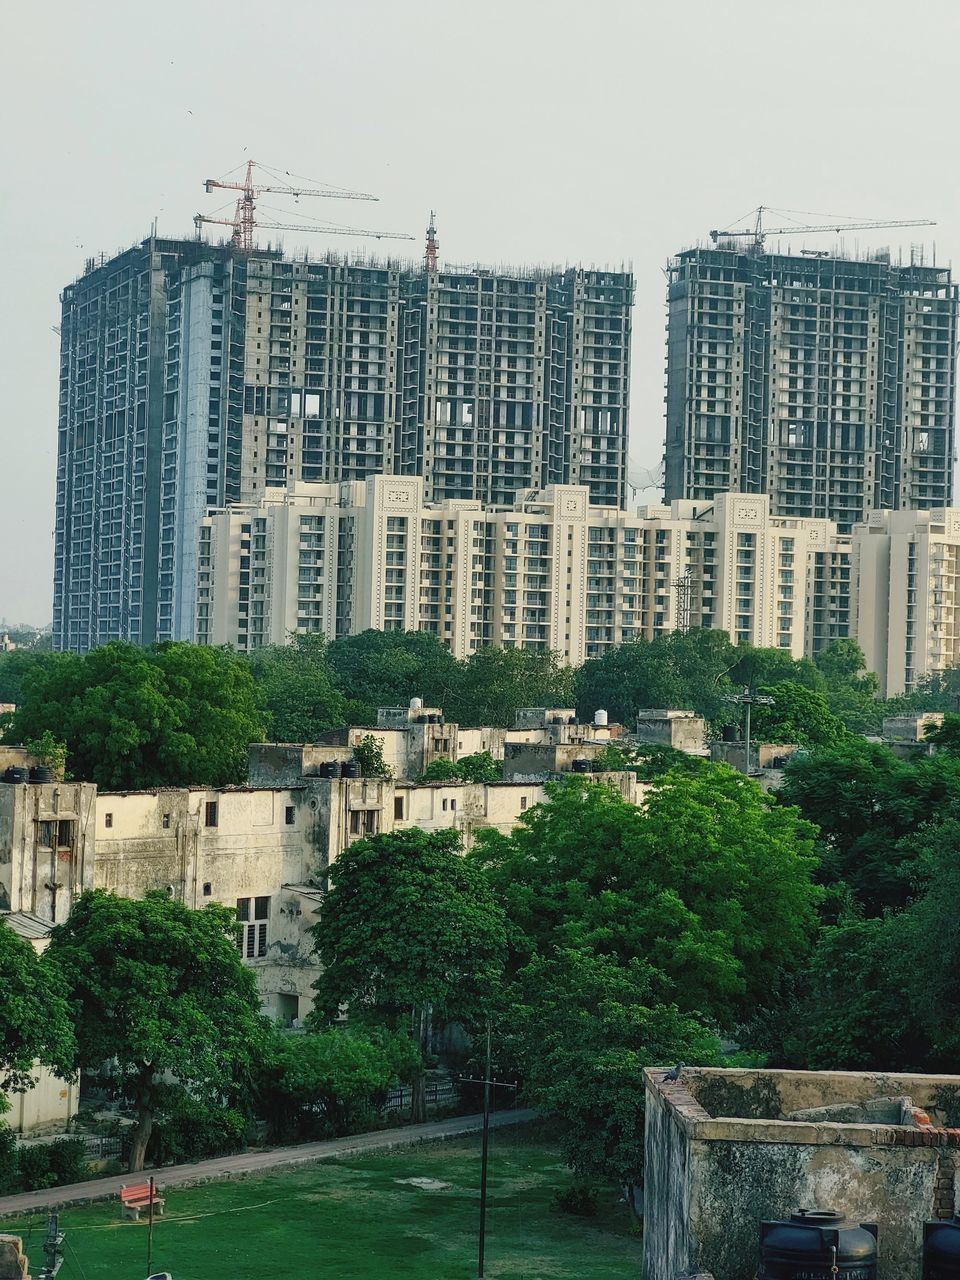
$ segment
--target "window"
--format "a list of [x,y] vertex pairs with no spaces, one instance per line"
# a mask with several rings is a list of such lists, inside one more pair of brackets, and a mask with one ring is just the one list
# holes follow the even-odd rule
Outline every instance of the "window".
[[361,829],[361,811],[353,809],[350,813],[349,825],[350,833],[355,835],[360,833]]
[[[267,953],[267,920],[269,916],[270,897],[237,899],[237,919],[242,925],[238,942],[239,953],[247,958],[262,957]],[[207,893],[209,886],[205,884],[203,893]],[[253,907],[251,921],[251,902]]]
[[112,812],[107,812],[104,816],[104,822],[105,828],[112,828],[113,822],[113,817]]
[[521,812],[527,808],[527,797],[523,795],[520,799],[520,806]]
[[451,810],[455,811],[457,807],[457,801],[454,797],[450,802]]
[[394,800],[394,816],[395,820],[402,820],[404,817],[404,798],[401,796],[396,796]]
[[162,815],[162,825],[163,829],[169,829],[171,816],[168,812]]
[[444,798],[442,801],[442,808],[444,811],[448,810],[449,804],[448,799]]
[[212,891],[212,887],[210,882],[204,882],[202,888],[203,896],[210,896]]
[[295,806],[285,806],[285,821],[286,825],[293,825],[295,820]]
[[205,827],[218,827],[218,803],[215,801],[206,802],[205,809]]

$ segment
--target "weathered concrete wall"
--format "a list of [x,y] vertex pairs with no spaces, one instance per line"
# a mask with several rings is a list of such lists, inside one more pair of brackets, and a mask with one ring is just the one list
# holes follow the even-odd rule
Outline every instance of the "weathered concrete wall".
[[93,885],[93,857],[96,786],[92,784],[55,782],[40,784],[0,784],[0,910],[27,911],[53,923],[65,919],[74,898]]
[[719,1280],[741,1280],[754,1274],[759,1258],[759,1221],[780,1218],[801,1207],[832,1208],[857,1221],[877,1222],[880,1230],[879,1280],[920,1280],[923,1222],[935,1216],[948,1216],[953,1207],[955,1158],[960,1141],[960,1129],[884,1124],[791,1121],[783,1118],[788,1112],[906,1096],[942,1125],[960,1120],[960,1077],[775,1071],[686,1070],[678,1084],[663,1081],[663,1070],[647,1070],[645,1161],[645,1280],[674,1280],[681,1274],[708,1270]]
[[694,754],[702,754],[706,748],[706,723],[703,718],[691,712],[681,712],[665,710],[646,709],[637,712],[636,738],[642,743],[665,745]]

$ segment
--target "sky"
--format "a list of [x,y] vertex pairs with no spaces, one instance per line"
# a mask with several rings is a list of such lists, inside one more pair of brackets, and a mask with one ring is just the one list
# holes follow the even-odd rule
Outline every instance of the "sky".
[[[956,69],[960,13],[954,1],[730,0],[481,0],[290,0],[267,2],[53,0],[17,5],[5,20],[5,65],[0,81],[4,157],[0,228],[5,253],[0,286],[0,620],[41,624],[50,621],[57,425],[59,293],[93,255],[113,253],[146,236],[155,217],[162,235],[192,235],[192,215],[221,205],[201,184],[250,158],[324,182],[379,194],[379,205],[311,201],[307,214],[413,233],[417,242],[388,248],[420,255],[429,210],[436,208],[442,263],[629,264],[636,274],[630,453],[635,473],[659,465],[663,439],[664,267],[670,256],[761,205],[787,210],[796,221],[932,218],[937,227],[848,233],[843,246],[850,251],[923,242],[945,264],[959,251]],[[287,234],[285,248],[362,250],[377,242]],[[827,247],[833,238],[795,236],[780,248]]]

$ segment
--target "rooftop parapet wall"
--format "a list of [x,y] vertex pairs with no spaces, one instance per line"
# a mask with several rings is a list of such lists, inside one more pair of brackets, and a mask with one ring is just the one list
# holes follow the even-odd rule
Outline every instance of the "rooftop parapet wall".
[[[664,1070],[650,1068],[646,1075],[645,1204],[645,1280],[672,1280],[684,1273],[711,1271],[718,1280],[746,1280],[757,1270],[760,1220],[780,1218],[801,1207],[834,1208],[856,1221],[876,1221],[880,1227],[879,1280],[920,1280],[923,1221],[953,1212],[955,1169],[960,1132],[960,1077],[904,1074],[687,1069],[677,1082],[664,1081]],[[866,1117],[852,1123],[830,1118],[836,1115]]]

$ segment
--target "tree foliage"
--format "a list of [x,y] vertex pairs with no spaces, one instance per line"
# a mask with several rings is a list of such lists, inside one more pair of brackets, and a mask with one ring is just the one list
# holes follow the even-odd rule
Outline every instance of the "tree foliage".
[[107,1061],[120,1088],[136,1107],[138,1120],[131,1157],[131,1171],[141,1168],[165,1076],[171,1076],[196,1098],[215,1106],[247,1079],[264,1030],[252,971],[243,965],[237,949],[234,912],[212,904],[197,912],[161,893],[149,893],[144,900],[122,899],[98,890],[81,894],[68,920],[53,931],[47,957],[65,982],[77,1043],[77,1063],[82,1069],[99,1070]]
[[[505,947],[505,922],[479,869],[460,855],[460,834],[451,830],[429,832],[417,828],[355,841],[331,868],[332,887],[324,898],[313,934],[322,972],[314,987],[318,993],[313,1023],[320,1026],[335,1019],[344,1005],[354,1020],[380,1020],[392,1028],[411,1027],[421,1051],[425,1050],[430,1016],[438,1023],[457,1021],[473,1027],[487,1014],[498,992]],[[414,1076],[413,1118],[425,1117],[422,1068]]]
[[561,1123],[561,1152],[580,1182],[614,1180],[631,1188],[643,1180],[643,1068],[653,1064],[717,1064],[721,1061],[719,1041],[700,1021],[669,1003],[662,976],[638,956],[620,964],[614,957],[590,951],[559,950],[548,956],[535,956],[519,977],[517,1004],[512,1014],[527,1097],[543,1112]]
[[747,779],[722,765],[705,765],[694,774],[669,773],[654,784],[638,809],[609,787],[575,778],[548,786],[548,801],[525,813],[510,836],[482,831],[471,857],[484,867],[511,921],[512,965],[519,970],[536,954],[549,955],[556,949],[594,951],[616,957],[622,965],[641,955],[663,976],[669,996],[682,1010],[696,1011],[726,1025],[749,1011],[780,972],[806,954],[814,927],[817,892],[811,883],[813,831],[794,811],[777,805]]
[[474,726],[487,725],[506,727],[514,725],[518,708],[529,706],[551,708],[572,706],[574,697],[574,670],[561,663],[554,652],[516,648],[510,649],[488,646],[479,649],[461,664],[455,688],[451,691],[445,709],[450,720],[462,725]]
[[360,634],[335,640],[327,646],[326,655],[335,683],[346,699],[351,723],[375,725],[378,707],[405,705],[414,697],[422,697],[426,705],[446,707],[457,685],[458,664],[448,649],[433,634],[423,631],[409,632],[368,630]]
[[490,783],[502,780],[503,772],[501,765],[493,757],[489,751],[483,751],[466,755],[455,761],[442,757],[430,762],[423,774],[422,781],[460,781],[476,783]]
[[633,772],[640,781],[651,781],[675,770],[682,772],[695,772],[706,762],[705,758],[691,755],[665,744],[625,744],[618,742],[609,742],[592,758],[595,772]]
[[35,1083],[35,1066],[38,1061],[65,1079],[72,1075],[76,1046],[68,1012],[64,983],[48,955],[38,955],[29,941],[21,937],[0,918],[0,1086],[0,1092],[23,1092]]
[[372,734],[366,734],[353,746],[353,754],[354,758],[360,766],[362,776],[388,778],[392,777],[392,772],[385,759],[381,740]]
[[245,775],[248,744],[263,737],[264,726],[250,673],[242,660],[224,650],[178,643],[161,644],[149,650],[116,641],[81,656],[65,653],[55,654],[25,674],[20,705],[5,733],[6,742],[21,742],[39,738],[47,731],[66,743],[68,767],[73,775],[110,790],[158,786],[218,786],[241,781]]
[[267,718],[269,736],[272,741],[301,743],[315,741],[323,731],[345,725],[345,697],[335,686],[330,665],[327,659],[327,643],[321,635],[294,636],[288,645],[263,647],[250,654],[248,661]]
[[833,714],[824,695],[795,681],[786,680],[776,684],[759,688],[760,693],[773,699],[773,705],[758,704],[753,713],[753,733],[757,739],[772,743],[790,743],[806,748],[834,745],[843,741],[848,732],[842,720]]
[[358,1126],[377,1115],[391,1086],[399,1080],[409,1078],[416,1066],[417,1051],[406,1034],[373,1032],[357,1027],[337,1027],[296,1036],[271,1028],[257,1073],[256,1088],[260,1113],[266,1117],[273,1139],[334,1137],[356,1130]]

